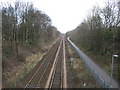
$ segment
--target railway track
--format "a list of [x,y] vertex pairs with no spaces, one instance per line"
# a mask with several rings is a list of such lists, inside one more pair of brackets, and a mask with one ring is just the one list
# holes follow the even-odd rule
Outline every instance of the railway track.
[[63,75],[62,70],[62,59],[63,59],[62,55],[63,49],[62,50],[63,46],[62,43],[63,45],[63,41],[62,41],[59,48],[55,58],[54,63],[49,76],[46,86],[46,88],[62,88],[63,84],[62,78],[63,80],[62,73]]
[[65,53],[65,44],[64,39],[61,44],[62,44],[61,47],[60,51],[58,52],[60,52],[56,61],[55,68],[53,68],[53,73],[51,69],[51,71],[52,75],[51,73],[51,77],[48,78],[48,82],[47,83],[46,88],[67,88],[67,83],[66,68]]
[[67,86],[67,80],[65,80],[67,76],[66,73],[66,68],[65,53],[65,44],[64,39],[60,39],[60,41],[59,39],[53,47],[52,47],[44,58],[45,59],[41,60],[38,64],[40,65],[36,65],[36,69],[33,70],[33,74],[30,76],[29,77],[26,83],[23,85],[25,89],[28,88],[66,88]]

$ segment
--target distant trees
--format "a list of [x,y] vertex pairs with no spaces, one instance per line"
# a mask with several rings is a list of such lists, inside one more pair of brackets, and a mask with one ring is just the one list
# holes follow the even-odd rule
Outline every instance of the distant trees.
[[[39,42],[40,44],[40,41],[50,41],[54,39],[52,33],[59,34],[59,33],[56,28],[56,32],[53,31],[54,27],[50,24],[52,24],[50,17],[44,13],[39,10],[35,8],[34,8],[32,3],[17,2],[13,5],[6,3],[1,6],[2,14],[2,32],[3,48],[6,43],[10,48],[12,48],[11,52],[12,52],[12,50],[17,58],[18,52],[18,46],[21,45],[28,47],[32,47],[36,46],[36,48]],[[59,36],[58,34],[57,38]],[[50,28],[52,29],[49,29]],[[50,40],[47,40],[48,39]]]
[[103,22],[106,28],[116,26],[120,23],[120,19],[119,12],[120,14],[119,9],[118,2],[115,2],[115,0],[111,0],[107,2],[106,5],[101,11],[103,19]]
[[120,26],[120,14],[119,9],[120,7],[118,6],[119,4],[115,0],[111,0],[107,2],[105,7],[101,9],[102,8],[98,8],[100,7],[98,6],[93,7],[92,12],[91,10],[91,14],[90,12],[88,17],[87,15],[87,19],[82,22],[76,29],[72,31],[67,33],[67,35],[71,36],[71,38],[82,46],[88,49],[89,50],[91,50],[96,53],[96,52],[101,53],[101,55],[105,54],[106,53],[118,53],[116,52],[118,48],[117,44],[118,40],[118,29]]
[[[93,8],[85,20],[76,28],[74,30],[67,33],[67,36],[70,36],[73,41],[86,53],[98,64],[107,72],[109,72],[111,67],[111,59],[112,55],[116,54],[120,55],[120,0],[118,3],[117,0],[109,0],[103,8],[99,8],[98,6],[94,7]],[[120,83],[119,81],[120,77],[119,79],[118,75],[120,71],[120,57],[117,57],[114,63],[114,71],[113,76],[117,81],[118,79],[118,83]],[[109,68],[108,70],[106,67],[106,65]]]

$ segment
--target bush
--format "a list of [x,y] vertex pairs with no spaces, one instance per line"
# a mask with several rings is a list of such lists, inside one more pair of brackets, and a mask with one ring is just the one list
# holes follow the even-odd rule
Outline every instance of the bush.
[[22,54],[18,54],[18,60],[21,62],[26,63],[26,59],[24,55]]

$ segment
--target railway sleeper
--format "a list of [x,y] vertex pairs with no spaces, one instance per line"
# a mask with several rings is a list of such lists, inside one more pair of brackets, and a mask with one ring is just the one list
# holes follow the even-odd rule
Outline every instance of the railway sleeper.
[[33,85],[26,85],[25,89],[26,88],[41,88],[39,86]]

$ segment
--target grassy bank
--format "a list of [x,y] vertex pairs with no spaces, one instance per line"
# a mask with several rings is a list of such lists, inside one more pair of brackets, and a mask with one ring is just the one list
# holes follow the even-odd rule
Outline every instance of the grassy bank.
[[[42,49],[37,48],[37,47],[33,49],[30,49],[30,50],[23,47],[19,47],[19,55],[17,59],[15,57],[14,59],[14,54],[12,53],[8,55],[10,56],[8,57],[5,56],[9,54],[7,52],[10,51],[10,49],[9,51],[7,47],[6,50],[5,49],[3,55],[2,70],[3,70],[2,75],[2,87],[5,88],[12,88],[17,87],[17,86],[22,80],[36,65],[41,59],[44,55],[55,43],[57,39],[55,40],[50,42],[48,46],[48,43],[42,43]],[[5,48],[7,46],[6,44]]]
[[[98,53],[96,53],[91,50],[90,50],[87,48],[78,44],[76,44],[80,49],[81,50],[86,54],[98,65],[103,69],[106,70],[104,71],[110,75],[111,74],[111,70],[112,56],[110,53],[105,53],[107,54],[102,55]],[[114,58],[114,65],[113,74],[113,78],[118,81],[119,77],[118,68],[119,64],[118,66],[118,58]]]
[[72,78],[70,79],[72,79],[72,83],[74,84],[72,88],[98,88],[99,87],[94,78],[87,68],[85,66],[81,60],[79,58],[73,49],[69,44],[68,42],[67,44],[67,50],[68,52],[66,53],[69,53],[70,67],[70,73],[72,74]]
[[3,81],[5,86],[6,85],[8,85],[4,87],[9,87],[13,88],[16,87],[17,84],[30,72],[41,59],[42,58],[44,54],[40,53],[37,54],[33,54],[30,56],[26,58],[26,63],[22,63],[13,69],[9,72],[7,72],[3,73],[4,77],[3,75],[4,78],[7,74],[8,79],[7,77],[7,80]]

